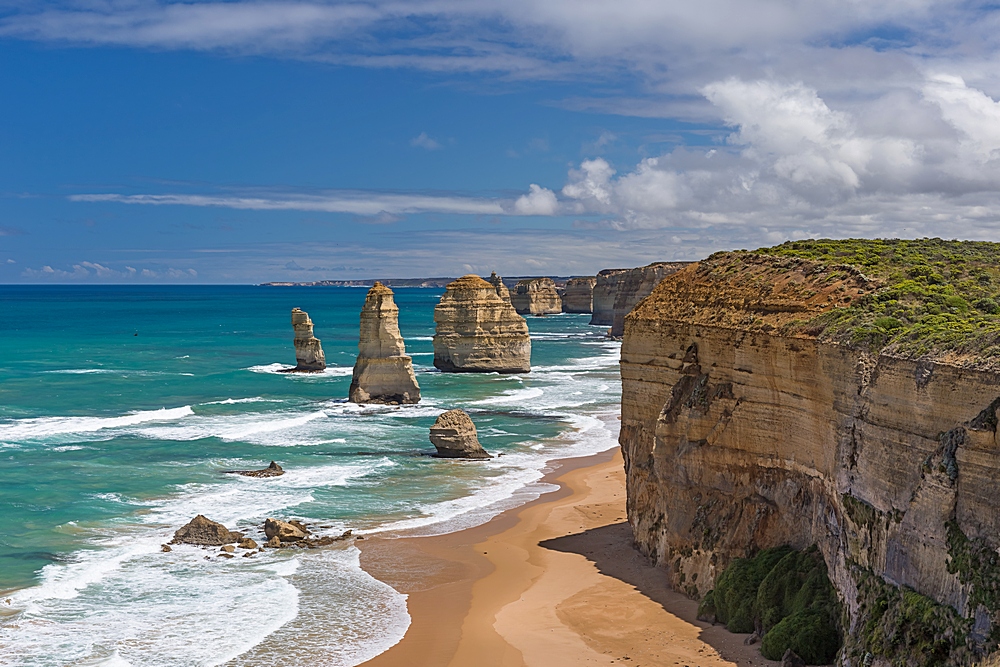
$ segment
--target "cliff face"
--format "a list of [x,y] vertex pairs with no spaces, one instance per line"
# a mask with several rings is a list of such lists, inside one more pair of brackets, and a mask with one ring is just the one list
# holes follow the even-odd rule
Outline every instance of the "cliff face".
[[611,326],[614,320],[614,305],[621,283],[630,269],[604,269],[597,274],[592,297],[592,317],[590,323],[592,325]]
[[612,309],[612,318],[610,335],[614,337],[621,337],[624,332],[624,318],[641,300],[650,294],[663,278],[679,270],[689,264],[678,262],[661,262],[628,270],[616,283],[616,291]]
[[[844,664],[861,664],[875,641],[864,621],[873,613],[866,598],[872,574],[881,585],[906,587],[958,611],[964,639],[953,639],[947,664],[966,664],[972,652],[989,650],[987,636],[1000,618],[1000,571],[995,566],[1000,538],[1000,449],[996,435],[1000,375],[933,361],[870,354],[803,335],[782,335],[782,328],[847,304],[873,287],[861,272],[825,270],[807,262],[722,255],[684,269],[665,280],[625,318],[621,368],[623,383],[621,445],[626,462],[629,518],[639,547],[667,570],[674,586],[694,597],[705,595],[728,562],[761,549],[787,544],[799,549],[818,544],[849,617]],[[886,665],[877,650],[867,664]]]
[[531,345],[526,320],[518,314],[510,303],[499,296],[494,286],[476,275],[467,275],[449,284],[434,312],[434,319],[437,326],[433,344],[435,367],[446,372],[493,372],[508,373],[529,372]]
[[314,372],[321,371],[326,368],[325,357],[320,341],[313,334],[313,323],[307,313],[298,308],[293,308],[291,312],[291,321],[294,331],[294,345],[296,356],[296,367],[291,371],[298,372]]
[[544,315],[562,313],[562,301],[553,280],[549,278],[524,279],[517,283],[514,291],[510,296],[510,300],[518,314]]
[[377,281],[367,294],[360,316],[359,352],[354,369],[348,400],[357,403],[417,403],[420,399],[420,392],[413,370],[411,357],[407,356],[398,325],[398,308],[394,302],[393,292]]
[[567,281],[562,297],[563,312],[570,313],[593,313],[593,297],[595,284],[597,279],[594,277],[576,277]]

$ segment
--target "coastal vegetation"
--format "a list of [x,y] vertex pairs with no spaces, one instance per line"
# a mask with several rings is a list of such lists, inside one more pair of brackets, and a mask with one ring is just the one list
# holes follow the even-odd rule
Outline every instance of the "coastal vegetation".
[[761,639],[761,653],[768,659],[781,660],[786,650],[791,649],[808,664],[828,664],[835,656],[841,645],[839,626],[840,609],[834,589],[829,580],[822,556],[814,545],[803,552],[785,546],[761,551],[751,558],[735,559],[720,575],[713,590],[708,592],[699,605],[699,617],[713,617],[732,632],[743,633],[757,632]]
[[825,239],[787,242],[777,246],[755,250],[754,254],[803,259],[822,264],[829,281],[859,270],[869,282],[870,289],[843,307],[835,308],[808,320],[789,323],[785,331],[811,333],[825,340],[869,349],[874,352],[884,350],[912,357],[933,356],[976,357],[977,365],[994,365],[1000,362],[1000,244],[974,241],[949,241],[936,238],[911,240],[891,239]]

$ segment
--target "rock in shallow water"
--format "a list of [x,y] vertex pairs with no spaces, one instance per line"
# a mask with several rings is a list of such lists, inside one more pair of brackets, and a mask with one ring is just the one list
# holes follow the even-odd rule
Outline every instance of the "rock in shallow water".
[[285,472],[282,467],[272,460],[267,468],[256,470],[228,470],[223,472],[230,474],[238,474],[243,476],[259,478],[264,478],[280,476]]
[[264,524],[265,535],[271,540],[276,538],[281,542],[290,542],[304,539],[310,532],[305,525],[297,521],[291,521],[287,522],[271,518],[267,518]]
[[202,515],[198,515],[190,522],[175,532],[171,544],[189,544],[211,546],[218,546],[237,542],[243,537],[242,533],[230,531],[223,525],[208,519]]
[[493,458],[482,447],[478,440],[476,427],[470,417],[462,410],[456,409],[444,413],[438,417],[430,432],[430,440],[437,450],[436,456],[444,458],[455,458],[486,459]]

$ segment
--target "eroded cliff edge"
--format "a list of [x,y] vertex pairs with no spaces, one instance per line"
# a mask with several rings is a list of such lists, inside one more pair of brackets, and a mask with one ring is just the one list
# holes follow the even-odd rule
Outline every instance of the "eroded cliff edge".
[[[847,615],[843,664],[889,665],[883,603],[897,587],[926,597],[935,618],[928,647],[914,646],[906,650],[944,653],[940,664],[972,664],[994,648],[1000,617],[1000,512],[1000,451],[996,438],[1000,380],[995,368],[997,314],[987,295],[973,305],[967,292],[990,293],[996,283],[997,245],[987,249],[985,261],[925,261],[914,275],[896,275],[875,257],[866,265],[850,245],[816,253],[805,243],[800,253],[785,246],[755,253],[721,253],[669,276],[626,317],[621,366],[623,385],[621,444],[626,462],[629,516],[639,547],[666,568],[674,586],[694,597],[704,595],[730,560],[785,543],[799,549],[818,544]],[[876,247],[876,253],[934,252],[940,241]]]

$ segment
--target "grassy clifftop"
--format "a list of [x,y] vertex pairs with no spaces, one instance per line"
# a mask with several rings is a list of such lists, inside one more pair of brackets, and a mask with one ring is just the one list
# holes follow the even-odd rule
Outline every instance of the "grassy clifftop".
[[1000,244],[987,242],[948,241],[937,239],[901,240],[824,239],[791,242],[746,253],[725,253],[729,255],[751,255],[806,260],[831,281],[857,271],[863,272],[870,288],[852,299],[813,317],[787,322],[782,327],[785,333],[805,333],[834,342],[915,357],[929,357],[962,364],[984,367],[1000,367]]

